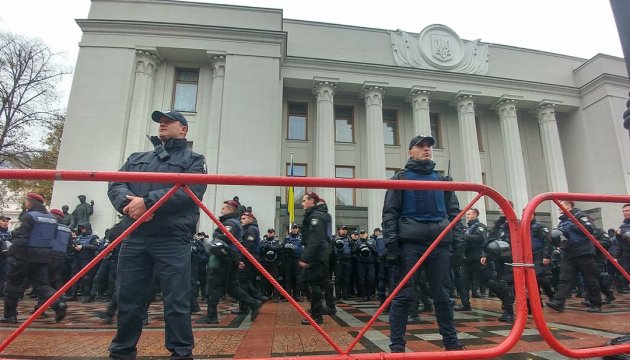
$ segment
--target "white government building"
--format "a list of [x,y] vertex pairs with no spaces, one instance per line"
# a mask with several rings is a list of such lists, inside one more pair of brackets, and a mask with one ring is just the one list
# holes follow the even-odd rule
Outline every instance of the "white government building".
[[[621,118],[630,87],[623,59],[602,54],[586,59],[499,44],[462,40],[455,31],[441,24],[427,25],[418,33],[285,19],[281,9],[273,9],[162,0],[92,0],[88,18],[76,20],[83,33],[70,96],[58,170],[116,171],[131,153],[152,148],[144,135],[157,133],[157,125],[149,118],[152,110],[179,110],[190,122],[188,138],[194,151],[205,154],[209,173],[268,176],[286,176],[291,152],[294,156],[295,176],[386,179],[406,163],[409,139],[418,134],[432,134],[436,140],[434,156],[438,171],[449,171],[454,180],[488,184],[513,201],[519,214],[530,198],[547,191],[630,194],[630,145]],[[287,226],[285,187],[209,186],[203,202],[217,212],[222,201],[238,195],[243,203],[253,207],[261,228]],[[380,226],[384,190],[314,189],[326,199],[337,223],[370,230]],[[96,201],[92,223],[100,233],[116,219],[103,183],[55,182],[52,206],[75,205],[78,193]],[[620,204],[578,203],[579,208],[592,210],[606,228],[620,225],[622,217]],[[477,203],[489,221],[497,216],[497,207],[493,200]],[[558,215],[554,206],[546,202],[539,208],[546,221]],[[203,215],[199,230],[208,231],[212,222]],[[463,207],[476,194],[458,193]]]

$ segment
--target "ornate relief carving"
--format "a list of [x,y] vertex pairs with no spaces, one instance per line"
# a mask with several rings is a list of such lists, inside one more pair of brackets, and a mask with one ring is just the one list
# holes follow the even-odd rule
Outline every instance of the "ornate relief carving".
[[378,106],[382,107],[382,102],[385,90],[381,87],[375,86],[367,87],[363,92],[364,100],[365,98],[366,107],[374,106]]
[[225,75],[225,67],[226,61],[225,56],[216,56],[212,58],[211,64],[213,71],[213,77],[215,78],[220,77],[224,77]]
[[548,103],[550,104],[545,104],[538,107],[535,111],[538,121],[540,124],[553,121],[554,122],[556,121],[555,110],[556,105],[554,104]]
[[502,119],[508,117],[516,117],[517,115],[517,106],[518,101],[509,99],[508,100],[504,100],[497,104],[497,111],[500,119]]
[[480,45],[478,40],[464,43],[452,29],[440,24],[435,24],[427,27],[418,34],[408,33],[400,30],[390,33],[394,59],[397,65],[417,68],[441,70],[463,73],[485,75],[488,71],[488,45]]
[[325,81],[327,82],[320,82],[316,83],[315,88],[314,86],[313,92],[316,96],[318,102],[323,101],[333,102],[336,89],[335,83]]
[[431,92],[424,90],[417,90],[419,91],[414,91],[410,94],[409,99],[412,104],[413,111],[422,110],[429,110],[430,98]]
[[151,76],[157,71],[157,67],[161,61],[156,56],[150,53],[145,51],[137,50],[136,53],[136,72],[144,73]]
[[461,95],[463,96],[459,96],[456,100],[457,104],[457,108],[458,114],[472,113],[474,114],[475,107],[474,103],[475,97],[472,95]]

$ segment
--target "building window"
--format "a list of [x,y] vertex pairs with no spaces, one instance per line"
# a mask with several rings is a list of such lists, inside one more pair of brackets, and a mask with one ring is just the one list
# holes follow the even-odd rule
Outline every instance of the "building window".
[[479,151],[484,151],[483,143],[482,139],[481,126],[480,121],[478,116],[475,116],[475,123],[477,136],[478,144]]
[[335,106],[335,141],[345,143],[353,143],[354,141],[353,126],[354,116],[352,107],[342,106]]
[[287,139],[292,140],[307,140],[307,127],[308,103],[288,103],[288,112],[287,135]]
[[383,112],[383,127],[384,145],[399,145],[398,138],[398,129],[397,110],[389,110],[385,109]]
[[394,175],[400,171],[400,169],[398,168],[386,168],[386,179],[391,179]]
[[442,144],[441,133],[441,121],[439,113],[431,112],[430,115],[430,119],[431,135],[434,139],[435,141],[434,148],[443,148]]
[[[351,188],[336,188],[336,204],[338,205],[355,206],[355,189]],[[348,166],[336,166],[335,171],[335,178],[355,178],[355,168]]]
[[196,105],[199,75],[199,69],[180,69],[176,69],[175,87],[173,99],[173,110],[185,112],[196,112]]
[[[307,165],[303,164],[293,163],[293,177],[306,177],[307,171]],[[302,197],[306,192],[306,187],[294,187],[294,204],[301,204]],[[287,162],[286,167],[286,172],[287,176],[291,176],[291,164]],[[287,189],[287,200],[288,198],[288,187]]]

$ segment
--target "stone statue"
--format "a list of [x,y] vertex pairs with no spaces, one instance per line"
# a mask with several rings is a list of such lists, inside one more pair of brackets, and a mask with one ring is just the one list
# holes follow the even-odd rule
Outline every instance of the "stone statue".
[[69,213],[69,206],[67,205],[63,205],[62,208],[63,214],[63,218],[59,221],[63,224],[69,226],[72,224],[73,220],[72,214]]
[[78,198],[80,202],[72,213],[72,219],[71,228],[74,229],[80,224],[87,222],[89,222],[89,219],[93,212],[94,201],[92,199],[89,204],[86,201],[86,195],[79,195]]

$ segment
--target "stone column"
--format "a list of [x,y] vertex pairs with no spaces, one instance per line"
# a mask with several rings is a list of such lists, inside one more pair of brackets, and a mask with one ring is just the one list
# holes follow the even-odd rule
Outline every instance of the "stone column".
[[[221,141],[221,127],[222,107],[226,61],[225,56],[214,56],[210,62],[212,69],[212,77],[209,109],[207,119],[199,119],[199,126],[200,135],[197,139],[202,139],[203,143],[200,148],[206,158],[208,173],[215,174],[218,172],[218,166]],[[220,205],[225,199],[216,197],[222,194],[217,194],[217,185],[209,185],[204,198],[204,202],[212,212],[220,209]],[[215,225],[205,214],[200,217],[200,229],[214,229]]]
[[414,133],[412,137],[420,134],[427,135],[431,135],[430,113],[429,106],[430,92],[423,90],[415,90],[410,94],[409,99],[412,105],[414,129]]
[[[554,192],[568,192],[568,186],[563,156],[555,113],[555,104],[546,103],[538,107],[535,111],[538,120],[545,163],[549,191]],[[553,224],[560,215],[555,205],[551,205],[551,217]]]
[[151,129],[149,125],[154,124],[150,117],[150,112],[151,100],[153,92],[154,79],[159,63],[159,59],[154,55],[144,51],[137,50],[135,64],[135,79],[134,83],[125,143],[125,150],[123,161],[132,153],[148,149],[148,142],[145,135],[155,135],[157,126]]
[[[313,91],[316,97],[317,107],[317,112],[315,142],[315,167],[314,175],[317,177],[335,178],[335,142],[334,97],[336,87],[333,82],[323,81],[315,84]],[[336,224],[335,217],[336,195],[335,188],[317,188],[315,191],[326,200],[332,221],[332,228],[334,231]]]
[[[470,95],[462,95],[456,98],[456,102],[460,134],[461,151],[463,156],[464,174],[462,181],[471,182],[481,184],[483,181],[476,126],[474,96]],[[486,223],[485,208],[484,198],[480,198],[474,206],[480,211],[480,221]],[[463,209],[477,194],[473,192],[465,192],[462,200],[460,204]]]
[[[364,88],[363,94],[366,106],[366,151],[365,155],[368,160],[367,164],[368,176],[369,179],[386,179],[385,153],[383,131],[383,118],[382,114],[383,108],[382,103],[384,92],[383,87],[373,86]],[[377,227],[381,227],[382,219],[382,209],[384,201],[385,190],[371,189],[367,191],[368,197],[368,230]]]
[[508,193],[509,199],[513,201],[516,214],[519,215],[529,200],[528,196],[525,170],[522,147],[518,125],[516,100],[507,99],[502,101],[497,104],[497,111],[499,116],[502,135],[503,148],[505,155],[506,178],[508,186]]

